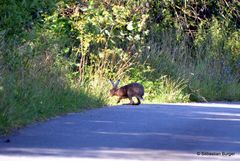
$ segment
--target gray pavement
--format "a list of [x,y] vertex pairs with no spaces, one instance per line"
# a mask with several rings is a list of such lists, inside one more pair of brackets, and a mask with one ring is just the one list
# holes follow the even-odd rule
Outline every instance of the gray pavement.
[[[88,161],[97,160],[139,160],[182,161],[191,160],[216,161],[231,160],[236,161],[240,161],[240,103],[192,103],[190,104],[145,104],[138,106],[117,106],[91,110],[79,113],[75,113],[55,118],[45,122],[34,124],[20,130],[9,136],[0,138],[0,161],[30,161],[39,160],[84,160]],[[6,138],[11,141],[6,143]]]

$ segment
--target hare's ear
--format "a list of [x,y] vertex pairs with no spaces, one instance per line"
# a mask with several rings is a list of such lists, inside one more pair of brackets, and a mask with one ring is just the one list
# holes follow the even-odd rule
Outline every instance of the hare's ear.
[[115,85],[115,87],[119,87],[118,86],[120,82],[120,80],[118,80]]
[[114,88],[114,82],[110,79],[109,81],[112,85]]

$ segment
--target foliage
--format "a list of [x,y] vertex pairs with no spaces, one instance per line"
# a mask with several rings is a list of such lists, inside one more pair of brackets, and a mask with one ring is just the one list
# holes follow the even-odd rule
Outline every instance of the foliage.
[[213,22],[213,26],[200,35],[205,38],[200,41],[196,39],[196,44],[189,49],[188,46],[190,39],[181,39],[180,44],[177,40],[179,33],[168,31],[160,32],[159,37],[154,37],[150,41],[145,50],[148,54],[148,58],[143,58],[156,72],[152,72],[153,75],[159,75],[156,73],[168,73],[173,79],[177,80],[180,78],[187,81],[187,86],[183,91],[190,94],[190,100],[195,101],[208,101],[225,100],[232,101],[239,100],[240,93],[239,90],[239,75],[240,77],[239,68],[239,57],[235,51],[239,51],[235,45],[237,43],[230,44],[227,42],[240,37],[238,36],[229,38],[222,32],[215,34],[220,30],[224,30],[221,28],[213,30],[212,28],[217,28]]
[[[87,63],[93,64],[102,60],[105,65],[106,59],[112,63],[100,69],[103,70],[107,70],[101,72],[106,72],[107,75],[101,75],[102,77],[109,76],[108,70],[112,70],[109,67],[113,65],[117,65],[118,62],[123,62],[119,64],[126,64],[131,57],[133,55],[137,54],[143,41],[143,39],[146,33],[145,25],[148,17],[147,13],[148,9],[143,9],[136,11],[139,6],[135,6],[129,2],[124,5],[114,2],[112,4],[104,5],[104,3],[100,1],[90,1],[87,7],[82,9],[83,14],[77,13],[73,14],[70,19],[73,23],[73,30],[77,31],[78,35],[77,39],[80,45],[73,48],[77,55],[81,55],[82,58],[79,64],[78,63],[80,76],[81,81],[84,81],[84,71]],[[115,71],[111,71],[111,73],[117,72],[116,69]]]
[[25,35],[27,31],[31,30],[34,25],[36,22],[41,20],[41,13],[46,12],[50,12],[54,9],[56,1],[55,0],[51,1],[38,1],[26,0],[22,1],[16,0],[2,0],[0,3],[0,31],[2,32],[6,32],[7,36],[9,38],[21,36]]
[[240,28],[240,16],[239,12],[240,6],[240,2],[236,0],[230,1],[221,0],[217,1],[212,1],[204,0],[200,1],[194,0],[189,1],[187,0],[179,0],[173,1],[167,0],[159,1],[159,0],[152,1],[152,8],[151,12],[152,18],[156,23],[163,27],[174,26],[181,29],[190,35],[194,37],[200,26],[207,29],[211,26],[211,20],[215,18],[222,24],[227,23],[230,30],[235,30]]
[[[26,62],[22,62],[17,66],[21,68],[8,68],[8,66],[4,66],[1,68],[0,91],[0,127],[1,133],[8,133],[15,129],[36,121],[40,121],[45,120],[51,117],[69,112],[82,110],[85,108],[100,106],[104,104],[104,99],[98,98],[94,95],[85,91],[84,89],[73,86],[67,80],[64,73],[65,73],[64,69],[60,68],[57,60],[57,53],[59,48],[51,41],[51,43],[47,41],[43,44],[39,43],[39,40],[35,39],[30,46],[36,50],[35,54],[41,51],[45,53],[36,55],[31,59]],[[28,48],[22,48],[22,46],[16,46],[14,51],[18,54],[28,54]],[[43,34],[41,38],[39,35],[39,39],[44,39]]]

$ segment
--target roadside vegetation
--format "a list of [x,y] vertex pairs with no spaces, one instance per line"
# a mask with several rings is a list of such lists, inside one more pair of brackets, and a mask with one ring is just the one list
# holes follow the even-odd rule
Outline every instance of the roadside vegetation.
[[240,99],[240,4],[237,0],[229,1],[222,0],[218,1],[182,1],[178,0],[174,2],[166,0],[161,1],[151,0],[121,0],[82,0],[78,1],[72,0],[35,1],[3,0],[0,5],[0,133],[5,134],[12,130],[33,122],[46,119],[69,112],[82,110],[92,107],[98,107],[109,104],[116,104],[115,98],[109,98],[108,92],[111,87],[108,79],[121,80],[120,86],[132,82],[142,83],[145,88],[145,103],[176,102],[236,101]]

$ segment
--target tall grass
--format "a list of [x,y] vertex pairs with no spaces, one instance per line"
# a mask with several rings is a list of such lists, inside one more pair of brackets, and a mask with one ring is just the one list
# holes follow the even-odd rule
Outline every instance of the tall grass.
[[211,101],[235,101],[239,100],[240,96],[240,88],[239,77],[237,73],[233,72],[228,61],[229,60],[220,60],[214,59],[208,58],[210,59],[205,59],[199,62],[194,66],[189,69],[185,70],[186,71],[191,72],[191,77],[189,74],[188,77],[190,81],[189,87],[190,85],[193,89],[198,90],[198,93],[206,98],[206,100]]
[[[84,83],[82,85],[87,92],[94,93],[94,95],[103,97],[106,102],[110,105],[116,105],[117,97],[113,98],[109,96],[109,91],[112,87],[109,79],[117,80],[120,79],[120,87],[129,83],[136,82],[143,84],[145,91],[144,100],[145,103],[176,102],[189,102],[189,94],[185,92],[187,85],[187,81],[183,79],[179,78],[174,80],[170,76],[163,72],[159,73],[157,66],[151,67],[147,64],[149,63],[154,64],[154,61],[148,62],[150,59],[157,60],[151,56],[146,61],[144,60],[141,64],[142,55],[136,55],[130,56],[126,55],[126,59],[123,59],[113,54],[115,53],[104,53],[103,57],[100,58],[94,61],[94,65],[90,66],[86,63],[83,67],[85,71],[85,75],[82,75]],[[130,101],[126,99],[120,103],[127,103]],[[77,84],[81,84],[79,81]]]
[[[102,96],[97,96],[93,93],[87,91],[81,86],[75,86],[66,78],[66,71],[63,66],[59,68],[59,63],[63,64],[58,61],[57,54],[59,48],[50,43],[46,46],[37,43],[32,45],[38,45],[38,48],[32,47],[35,49],[40,49],[36,52],[43,52],[43,54],[34,53],[35,55],[31,57],[25,57],[29,54],[27,50],[21,46],[16,45],[12,52],[21,57],[16,58],[17,60],[11,59],[16,62],[12,64],[2,56],[0,59],[0,129],[0,134],[7,134],[13,130],[34,122],[45,120],[49,118],[69,112],[80,111],[86,109],[102,106],[106,103]],[[15,63],[19,61],[19,65]]]
[[17,75],[19,73],[13,73],[5,77],[3,84],[3,88],[1,92],[0,105],[1,109],[0,122],[1,132],[5,133],[10,131],[11,129],[15,129],[30,123],[32,122],[44,120],[57,115],[75,111],[83,110],[85,108],[92,108],[98,106],[100,106],[104,104],[102,100],[86,92],[82,89],[73,88],[68,85],[64,82],[59,81],[56,77],[53,79],[54,75],[44,75],[44,78],[26,76],[24,80],[19,79]]
[[[221,40],[217,40],[211,34],[205,37],[201,44],[196,44],[181,34],[170,30],[158,32],[153,34],[145,48],[145,54],[143,54],[142,61],[146,60],[146,63],[154,70],[151,77],[159,77],[159,75],[169,75],[172,80],[176,83],[179,79],[185,82],[184,88],[177,88],[183,91],[183,93],[188,94],[191,101],[217,101],[222,100],[230,101],[239,100],[240,96],[240,91],[239,74],[236,69],[236,60],[238,59],[228,47],[227,38],[222,35]],[[179,40],[179,34],[181,35]],[[177,101],[183,101],[182,99]]]
[[170,103],[185,102],[189,102],[189,94],[185,93],[185,88],[187,87],[187,83],[185,80],[178,78],[180,79],[174,80],[169,77],[170,76],[165,75],[156,80],[156,82],[150,81],[143,83],[145,87],[146,92],[145,97],[146,102],[149,103]]

